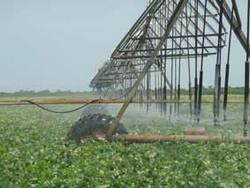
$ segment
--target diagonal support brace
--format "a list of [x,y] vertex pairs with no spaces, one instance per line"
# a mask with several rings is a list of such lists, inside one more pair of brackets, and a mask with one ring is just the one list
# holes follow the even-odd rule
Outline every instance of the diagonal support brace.
[[137,81],[134,84],[130,92],[126,101],[121,108],[116,117],[112,122],[112,124],[109,130],[108,131],[107,136],[111,136],[114,130],[116,129],[117,125],[124,114],[127,108],[134,97],[136,93],[138,87],[145,76],[150,67],[154,64],[156,58],[166,39],[169,35],[172,29],[178,18],[182,12],[188,1],[189,0],[180,0],[171,17],[168,23],[167,27],[163,36],[156,48],[150,59],[145,66],[142,72],[139,76]]

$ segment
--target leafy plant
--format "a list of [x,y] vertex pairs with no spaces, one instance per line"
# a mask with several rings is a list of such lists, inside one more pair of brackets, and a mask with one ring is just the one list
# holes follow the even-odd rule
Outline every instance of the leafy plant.
[[[107,187],[250,187],[250,148],[248,144],[216,143],[216,142],[192,144],[184,142],[177,142],[146,144],[137,144],[125,145],[120,141],[110,143],[104,140],[84,140],[79,146],[73,142],[66,140],[65,135],[80,114],[63,115],[63,116],[51,114],[27,106],[25,107],[1,107],[0,112],[0,177],[1,187],[98,187],[102,188]],[[155,117],[153,120],[149,118],[144,118],[144,121],[132,121],[133,114],[127,114],[124,119],[124,123],[129,131],[133,133],[181,133],[186,123],[177,122],[166,124],[159,118]],[[208,128],[212,130],[212,126],[203,124]],[[65,106],[60,106],[56,108],[68,108]],[[237,107],[235,111],[240,110]],[[233,132],[237,130],[232,128]]]

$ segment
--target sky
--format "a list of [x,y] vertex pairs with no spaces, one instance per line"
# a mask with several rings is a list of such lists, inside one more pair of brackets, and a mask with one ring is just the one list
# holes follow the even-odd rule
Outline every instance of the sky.
[[105,60],[109,58],[116,45],[127,32],[134,22],[145,8],[147,1],[141,0],[75,0],[0,0],[0,91],[14,91],[22,89],[27,90],[45,90],[43,89],[55,90],[59,89],[66,90],[89,90],[89,83]]
[[[54,91],[58,89],[78,91],[81,90],[90,90],[89,83],[105,60],[109,58],[113,50],[146,7],[148,0],[20,0],[0,0],[0,92],[24,90],[34,90],[36,91],[48,89]],[[233,46],[230,85],[237,86],[243,85],[244,66],[245,56],[238,42],[234,37],[233,42],[237,44]],[[215,58],[210,58],[205,66],[208,71],[204,74],[205,80],[205,85],[211,85],[215,77],[211,73],[214,69]],[[246,0],[239,2],[243,21],[246,21],[243,17],[246,13],[244,4]]]

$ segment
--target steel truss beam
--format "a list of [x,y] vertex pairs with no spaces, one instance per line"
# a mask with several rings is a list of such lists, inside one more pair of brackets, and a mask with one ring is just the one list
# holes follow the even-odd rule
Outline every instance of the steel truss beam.
[[[132,28],[122,41],[118,46],[112,55],[112,59],[108,66],[106,66],[105,71],[99,72],[96,76],[91,83],[91,87],[95,87],[95,85],[101,86],[102,77],[109,75],[110,70],[114,69],[114,71],[120,72],[127,73],[123,70],[120,70],[124,65],[127,66],[127,70],[132,69],[137,78],[137,71],[134,65],[134,59],[139,60],[145,60],[145,58],[150,57],[150,55],[154,50],[151,45],[157,43],[155,40],[159,40],[161,37],[157,34],[157,30],[154,30],[154,26],[152,26],[152,23],[148,26],[148,22],[154,22],[159,25],[160,29],[164,31],[165,24],[163,20],[169,19],[169,15],[158,9],[165,9],[170,15],[174,12],[169,8],[170,4],[175,5],[177,4],[170,1],[164,0],[166,1],[159,1],[157,4],[154,0],[150,5],[150,9],[149,8],[143,13],[147,12],[148,16],[142,16]],[[189,42],[195,36],[190,29],[187,29],[188,33],[185,35],[168,36],[168,38],[166,41],[165,47],[167,47],[167,42],[169,39],[172,40],[177,47],[164,49],[164,46],[159,54],[160,54],[157,58],[161,60],[164,59],[166,60],[173,57],[165,54],[170,53],[172,51],[182,51],[182,58],[186,58],[186,53],[185,55],[184,50],[195,50],[194,46]],[[213,46],[204,46],[207,53],[206,55],[213,55],[213,53],[209,53],[209,49],[215,49],[215,44],[208,41]],[[181,39],[188,43],[187,47],[180,46],[176,40]],[[139,37],[133,37],[134,34],[137,33],[137,29],[141,27],[145,28],[139,31],[140,35]],[[207,33],[205,37],[213,37],[219,35],[216,33]],[[115,84],[121,78],[113,76],[114,84]],[[179,18],[183,19],[184,16],[187,17],[187,13],[181,13],[184,15],[180,15]],[[157,20],[155,15],[156,11],[161,17]],[[148,32],[153,32],[150,37],[147,33],[147,36],[144,34]],[[194,22],[192,20],[188,22],[194,26]],[[177,28],[174,27],[175,32],[180,33]],[[183,21],[177,21],[184,25]],[[191,53],[190,58],[194,57]],[[198,45],[202,45],[201,44],[200,40]],[[159,72],[162,72],[160,68],[159,67]],[[117,70],[113,68],[117,66]],[[193,8],[190,10],[194,12]],[[201,21],[202,20],[202,16],[200,16]],[[201,49],[201,47],[199,46],[197,48]],[[148,43],[151,47],[147,46]],[[144,25],[143,22],[147,22]],[[131,40],[135,38],[137,40]],[[155,7],[152,6],[153,3]],[[211,15],[213,13],[210,11]],[[113,84],[110,82],[111,86]],[[202,6],[202,3],[199,4]],[[100,80],[98,82],[96,80]]]

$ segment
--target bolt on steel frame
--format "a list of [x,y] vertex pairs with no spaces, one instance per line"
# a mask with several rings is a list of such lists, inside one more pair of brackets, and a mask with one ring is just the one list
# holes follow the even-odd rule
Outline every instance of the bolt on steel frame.
[[[245,75],[244,128],[244,135],[247,135],[249,88],[249,17],[250,8],[248,3],[248,30],[246,36],[241,27],[241,21],[237,4],[235,0],[151,0],[146,9],[118,45],[109,59],[98,72],[89,85],[102,95],[112,97],[120,96],[125,99],[124,103],[113,122],[108,134],[110,136],[133,99],[137,99],[141,101],[154,101],[158,100],[167,101],[175,101],[174,105],[170,104],[170,114],[173,110],[178,113],[181,93],[182,75],[183,70],[186,70],[188,75],[188,98],[190,103],[189,108],[191,113],[196,121],[199,122],[202,108],[203,66],[206,57],[214,55],[217,55],[217,60],[215,66],[215,84],[213,105],[214,121],[215,126],[219,124],[218,120],[220,115],[221,80],[222,49],[226,44],[226,39],[227,31],[224,23],[226,20],[230,28],[229,35],[228,54],[225,78],[223,107],[224,115],[224,119],[226,119],[227,102],[229,79],[231,40],[233,31],[246,53]],[[195,66],[194,75],[191,72],[191,64],[193,61]],[[163,111],[166,111],[166,105],[161,105]],[[200,71],[198,75],[198,67],[200,64]]]

